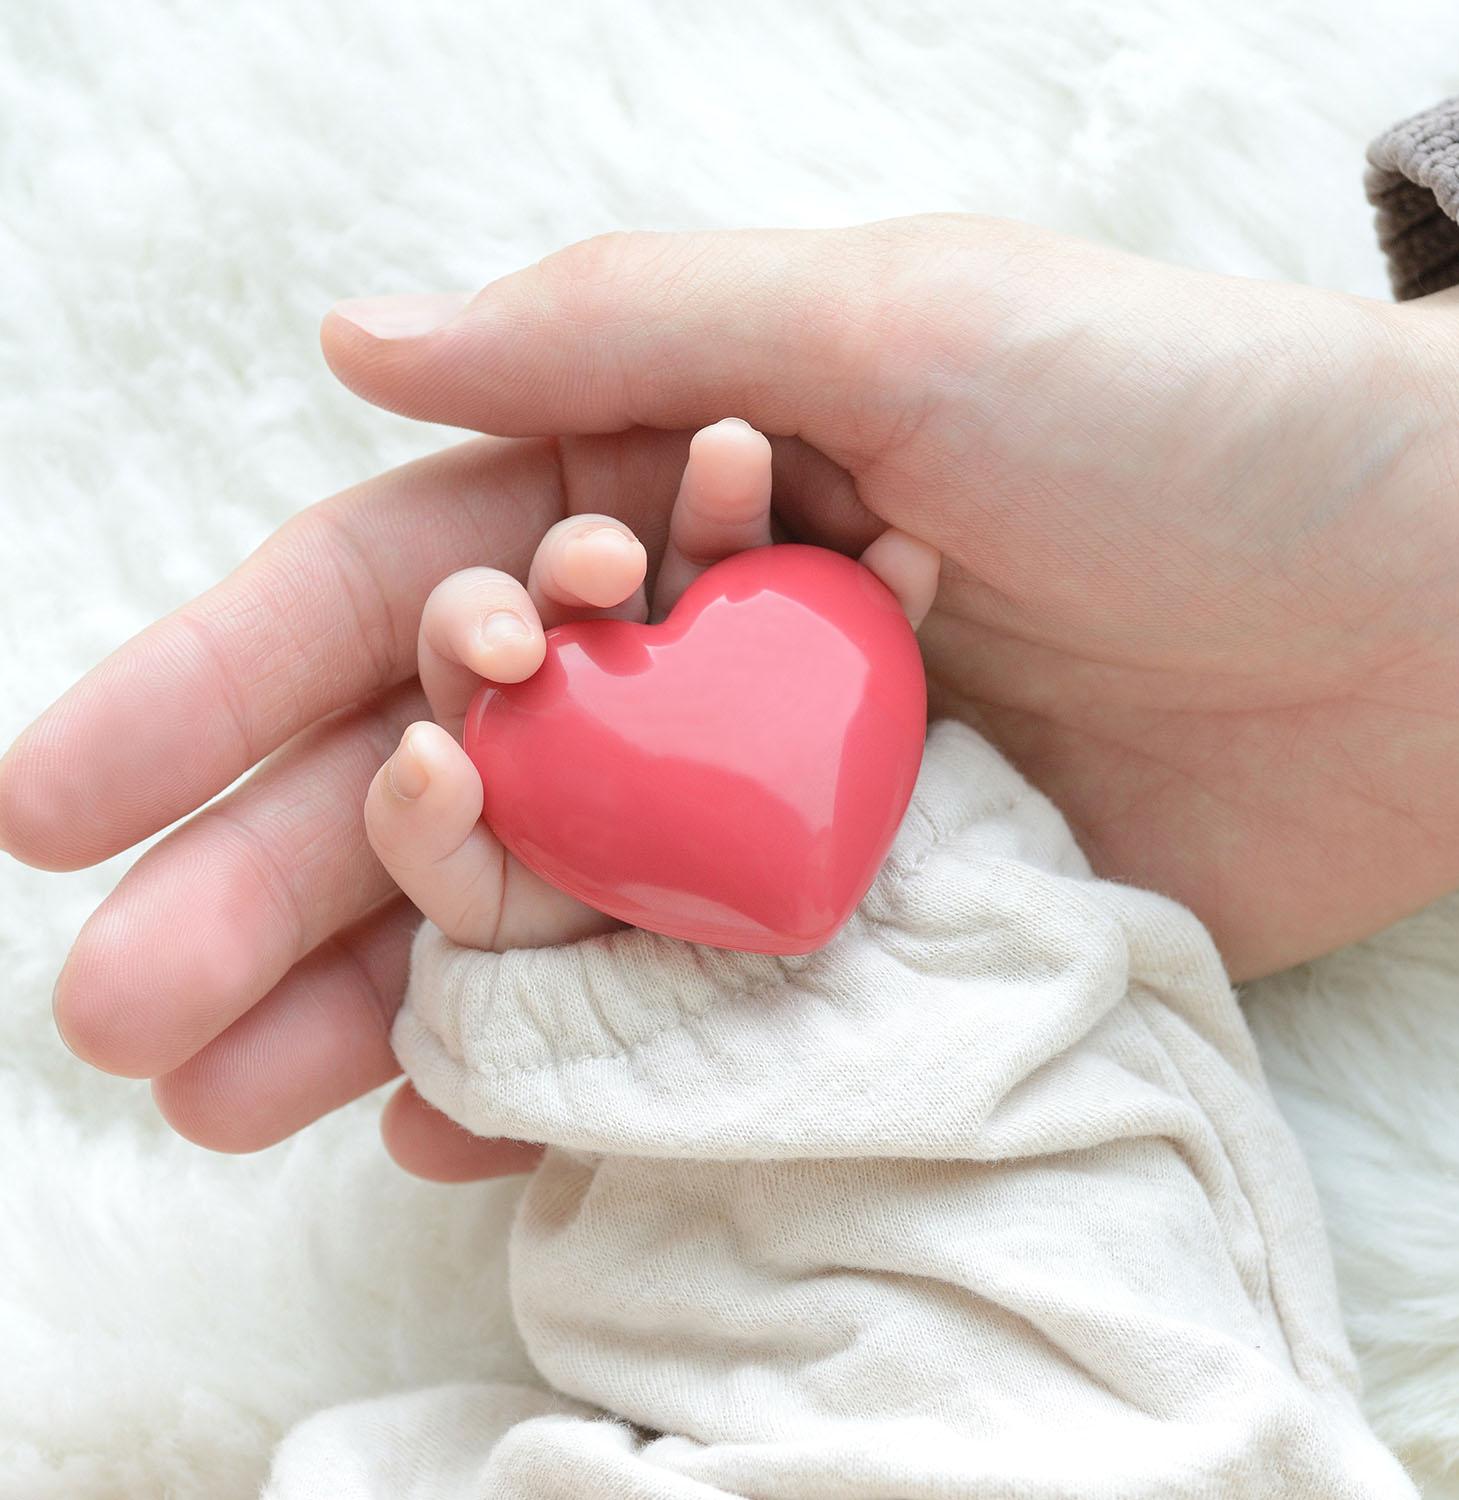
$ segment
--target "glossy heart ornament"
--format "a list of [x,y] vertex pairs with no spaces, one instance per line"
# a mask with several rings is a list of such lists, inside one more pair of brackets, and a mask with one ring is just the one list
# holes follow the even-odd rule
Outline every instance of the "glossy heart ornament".
[[483,779],[485,820],[521,862],[578,899],[641,928],[715,946],[777,954],[805,953],[822,946],[839,930],[872,883],[905,811],[921,761],[926,725],[925,677],[915,637],[894,596],[869,570],[842,555],[812,546],[782,544],[741,553],[706,570],[659,625],[602,620],[570,623],[548,630],[545,664],[522,684],[483,686],[468,710],[464,744]]

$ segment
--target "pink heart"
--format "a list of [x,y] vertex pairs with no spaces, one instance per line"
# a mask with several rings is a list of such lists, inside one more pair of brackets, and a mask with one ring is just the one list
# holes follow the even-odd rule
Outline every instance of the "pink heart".
[[485,820],[521,862],[580,900],[642,928],[719,947],[780,954],[804,953],[824,945],[844,924],[873,881],[908,804],[921,759],[926,723],[925,679],[915,636],[892,594],[869,570],[839,554],[808,545],[780,545],[743,552],[705,571],[657,626],[595,619],[549,629],[545,664],[523,684],[483,686],[466,715],[465,746],[483,778]]

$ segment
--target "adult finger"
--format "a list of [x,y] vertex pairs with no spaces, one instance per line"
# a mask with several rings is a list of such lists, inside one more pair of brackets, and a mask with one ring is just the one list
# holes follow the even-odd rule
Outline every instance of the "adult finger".
[[[389,1039],[408,968],[410,944],[421,917],[409,903],[399,898],[319,948],[289,974],[276,989],[182,1067],[153,1081],[153,1094],[163,1115],[180,1134],[214,1151],[247,1152],[270,1146],[400,1073]],[[530,1170],[542,1148],[512,1141],[480,1142],[431,1109],[406,1085],[386,1107],[384,1130],[396,1160],[415,1174],[434,1181],[453,1182]]]
[[564,442],[475,440],[403,467],[300,513],[223,582],[119,648],[27,729],[0,761],[0,847],[33,865],[73,869],[108,857],[165,827],[223,790],[266,754],[324,716],[415,674],[418,624],[426,597],[442,577],[473,564],[489,563],[524,579],[540,535],[564,514],[612,509],[655,553],[661,543],[689,435],[643,431]]
[[119,648],[25,731],[0,763],[0,845],[27,862],[49,868],[75,868],[111,856],[203,804],[280,744],[325,715],[414,675],[418,624],[425,598],[440,579],[468,563],[486,561],[524,575],[538,535],[563,512],[562,470],[557,444],[475,442],[409,465],[307,510],[280,530],[226,580]]
[[[635,425],[693,429],[734,411],[769,433],[797,433],[836,459],[875,452],[909,421],[905,391],[899,401],[881,400],[880,378],[891,366],[900,326],[921,332],[922,313],[895,301],[905,275],[909,229],[894,224],[825,231],[728,231],[686,234],[617,234],[582,242],[488,286],[469,302],[371,300],[338,304],[324,320],[321,336],[326,359],[343,383],[377,405],[420,418],[504,434],[608,432]],[[916,265],[936,266],[935,243],[919,244]]]
[[426,706],[413,685],[308,731],[246,782],[146,851],[85,925],[56,983],[56,1022],[71,1049],[99,1068],[128,1076],[149,1077],[177,1068],[263,996],[306,954],[391,894],[394,887],[368,845],[360,810],[369,781],[408,723]]
[[462,1182],[530,1171],[542,1157],[543,1146],[518,1141],[485,1139],[473,1135],[424,1101],[408,1082],[397,1090],[387,1103],[381,1117],[381,1133],[388,1152],[397,1163],[416,1176],[444,1183]]
[[269,1146],[394,1077],[400,1071],[389,1042],[390,1030],[406,982],[410,945],[421,916],[409,902],[398,897],[327,940],[303,959],[260,1001],[180,1066],[154,1080],[152,1090],[161,1113],[178,1133],[214,1151],[248,1152]]

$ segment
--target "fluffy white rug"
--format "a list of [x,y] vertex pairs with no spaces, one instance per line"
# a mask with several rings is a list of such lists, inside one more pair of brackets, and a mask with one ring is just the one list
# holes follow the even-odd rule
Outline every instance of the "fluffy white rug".
[[[609,226],[844,222],[936,206],[1026,216],[1178,261],[1383,293],[1359,181],[1364,141],[1391,120],[1459,87],[1459,16],[1450,0],[1229,0],[1219,7],[1155,0],[707,5],[627,0],[610,7],[337,0],[230,7],[58,2],[4,7],[0,28],[0,737],[15,730],[106,649],[217,577],[301,504],[446,439],[363,408],[333,386],[315,352],[315,320],[336,295],[470,284]],[[213,1158],[167,1134],[141,1086],[95,1076],[67,1055],[49,1027],[48,991],[72,933],[122,868],[63,878],[0,867],[0,1350],[0,1498],[239,1497],[255,1492],[271,1442],[297,1416],[340,1399],[467,1374],[522,1372],[493,1252],[514,1188],[438,1189],[403,1180],[375,1146],[373,1100],[256,1159]],[[1437,1495],[1459,1495],[1459,901],[1354,950],[1254,990],[1250,1008],[1283,1103],[1309,1148],[1327,1208],[1374,1421]]]

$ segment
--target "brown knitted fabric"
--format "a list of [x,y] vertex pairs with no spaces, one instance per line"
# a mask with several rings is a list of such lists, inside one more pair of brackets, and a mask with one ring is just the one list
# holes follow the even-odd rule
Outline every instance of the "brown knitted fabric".
[[1459,99],[1458,95],[1393,127],[1370,146],[1365,183],[1368,197],[1377,210],[1376,225],[1380,244],[1388,259],[1391,284],[1399,301],[1414,298],[1459,284],[1459,142]]

